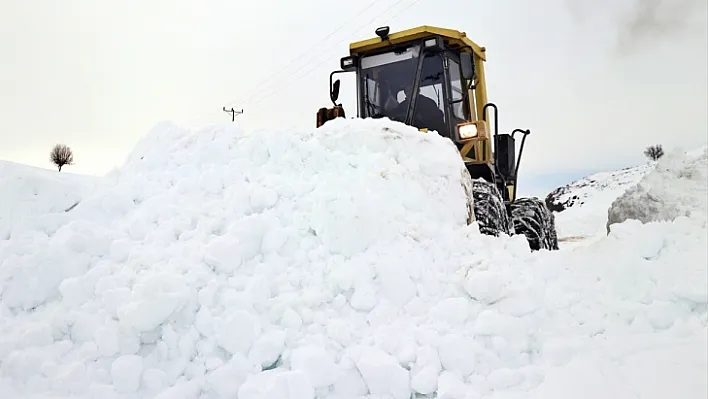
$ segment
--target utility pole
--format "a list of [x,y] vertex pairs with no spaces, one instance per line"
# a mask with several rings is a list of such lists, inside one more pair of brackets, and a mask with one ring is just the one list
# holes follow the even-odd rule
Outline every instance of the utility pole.
[[226,107],[223,107],[223,111],[229,113],[231,113],[232,117],[232,122],[235,121],[236,114],[237,115],[243,114],[243,109],[240,111],[235,111],[233,108],[233,107],[229,110],[226,109]]

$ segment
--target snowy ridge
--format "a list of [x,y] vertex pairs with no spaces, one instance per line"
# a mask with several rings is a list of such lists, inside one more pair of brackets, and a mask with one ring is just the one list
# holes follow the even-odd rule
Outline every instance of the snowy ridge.
[[639,166],[627,168],[617,171],[596,173],[558,188],[548,194],[545,201],[551,211],[559,213],[571,207],[581,207],[587,203],[593,202],[601,202],[608,205],[629,187],[635,185],[647,173],[655,168],[656,162],[651,162]]
[[48,219],[55,218],[62,218],[61,214],[76,204],[95,187],[99,179],[94,177],[54,171],[0,160],[0,240],[9,239],[13,234],[13,230],[21,229],[23,224],[29,219],[40,218]]
[[460,157],[451,142],[390,121],[337,119],[315,131],[263,131],[247,135],[231,124],[190,131],[167,124],[160,125],[135,148],[125,165],[61,219],[26,224],[0,251],[0,397],[49,398],[271,399],[550,398],[659,398],[679,391],[686,398],[706,397],[707,268],[706,225],[685,217],[645,225],[633,220],[617,224],[605,238],[572,251],[530,252],[523,236],[491,238],[468,226]]

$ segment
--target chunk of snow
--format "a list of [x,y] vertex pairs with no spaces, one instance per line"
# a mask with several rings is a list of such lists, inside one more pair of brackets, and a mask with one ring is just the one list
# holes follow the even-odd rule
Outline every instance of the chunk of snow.
[[238,394],[238,399],[268,399],[272,398],[293,399],[315,399],[315,392],[308,379],[305,373],[300,371],[286,371],[275,369],[256,374],[250,375],[239,389]]
[[356,362],[357,367],[362,377],[368,388],[370,394],[377,395],[389,395],[395,399],[407,399],[410,395],[410,379],[409,372],[405,369],[401,367],[394,357],[377,348],[365,348]]
[[338,369],[333,357],[322,348],[311,346],[304,346],[294,349],[291,354],[290,363],[291,369],[301,371],[305,374],[314,388],[326,387],[331,385],[336,381],[339,374]]
[[111,376],[114,385],[118,393],[130,393],[135,392],[139,389],[143,368],[143,358],[136,355],[125,355],[117,358],[111,365]]
[[426,395],[436,392],[438,387],[438,377],[442,371],[442,367],[439,356],[437,351],[430,347],[421,347],[418,351],[416,359],[416,363],[411,370],[411,385],[412,389],[421,394]]
[[217,368],[207,375],[207,381],[210,385],[212,390],[221,397],[237,397],[239,390],[250,375],[254,374],[256,370],[250,362],[243,356],[235,355],[229,362]]
[[215,331],[217,343],[227,351],[233,354],[238,353],[242,353],[247,354],[251,348],[259,332],[260,328],[255,317],[247,312],[240,310],[230,311],[225,319],[217,319],[216,324]]

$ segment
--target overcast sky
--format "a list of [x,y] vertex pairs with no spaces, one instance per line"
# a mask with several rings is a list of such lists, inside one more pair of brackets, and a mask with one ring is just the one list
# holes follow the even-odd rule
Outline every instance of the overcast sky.
[[[54,143],[64,143],[74,148],[76,164],[65,171],[101,175],[121,164],[136,142],[156,123],[166,119],[192,128],[207,123],[230,121],[222,106],[246,110],[236,120],[248,129],[264,127],[314,127],[317,108],[328,105],[328,76],[348,50],[348,42],[373,37],[376,26],[387,25],[394,31],[425,24],[462,30],[486,49],[489,98],[500,106],[501,129],[526,128],[533,130],[525,148],[521,179],[608,169],[643,162],[642,150],[649,144],[691,147],[708,141],[708,43],[706,0],[499,0],[491,1],[445,0],[273,1],[179,0],[161,1],[0,0],[0,159],[52,168],[47,156]],[[352,80],[344,79],[340,97],[350,116],[355,115]]]

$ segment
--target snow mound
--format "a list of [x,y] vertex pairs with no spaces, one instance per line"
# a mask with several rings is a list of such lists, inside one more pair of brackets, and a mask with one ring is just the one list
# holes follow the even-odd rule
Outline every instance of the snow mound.
[[643,177],[635,186],[630,188],[613,202],[608,211],[607,229],[609,232],[611,225],[630,219],[638,220],[644,223],[659,221],[674,220],[678,217],[682,216],[705,221],[708,213],[708,148],[704,148],[688,153],[676,151],[661,158],[655,169]]
[[0,240],[10,239],[16,231],[26,224],[37,219],[45,222],[52,218],[60,218],[62,213],[74,206],[95,187],[100,178],[53,171],[6,161],[0,161],[0,214]]
[[[161,124],[145,138],[105,186],[83,199],[55,229],[40,223],[14,236],[0,251],[0,397],[67,398],[409,399],[413,397],[464,398],[581,397],[583,384],[621,384],[624,393],[637,389],[647,378],[690,397],[706,396],[708,368],[701,350],[653,354],[646,350],[699,343],[706,335],[706,226],[684,217],[648,225],[627,220],[601,241],[574,251],[531,252],[523,236],[490,238],[468,223],[460,155],[449,140],[389,121],[336,119],[319,129],[303,131],[262,131],[247,135],[232,124],[191,131]],[[655,375],[657,359],[690,367],[693,373],[663,377]],[[597,364],[615,372],[583,376]],[[570,364],[580,370],[572,378],[560,373]]]
[[[70,218],[56,230],[26,232],[14,238],[0,253],[3,310],[15,317],[3,319],[0,354],[18,360],[3,362],[3,372],[23,387],[48,387],[66,393],[75,392],[80,377],[111,384],[117,393],[134,392],[141,386],[154,391],[177,384],[179,377],[193,379],[224,366],[245,376],[254,370],[296,360],[314,387],[361,383],[345,365],[325,379],[312,373],[327,365],[310,362],[337,353],[337,348],[366,339],[351,331],[353,325],[386,324],[399,308],[416,297],[425,276],[433,276],[432,289],[456,290],[439,282],[446,272],[426,266],[447,256],[446,252],[424,253],[434,240],[450,240],[445,233],[467,227],[467,205],[463,181],[463,165],[453,144],[439,136],[423,134],[401,124],[334,121],[325,129],[302,132],[265,131],[249,136],[229,125],[192,132],[169,125],[160,125],[136,147],[123,168],[111,176],[111,186],[84,199],[68,214]],[[70,368],[38,377],[31,366],[37,348],[44,347],[51,361]],[[283,358],[286,343],[301,342],[329,351]],[[380,352],[370,352],[357,360],[377,368]],[[407,377],[401,378],[397,393],[408,389]],[[226,392],[234,387],[216,384],[213,389]],[[67,385],[55,386],[60,376]],[[408,373],[398,365],[392,371]],[[87,365],[85,355],[96,363]]]

